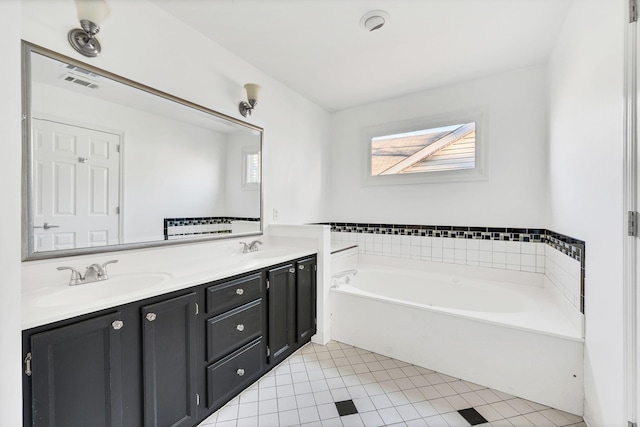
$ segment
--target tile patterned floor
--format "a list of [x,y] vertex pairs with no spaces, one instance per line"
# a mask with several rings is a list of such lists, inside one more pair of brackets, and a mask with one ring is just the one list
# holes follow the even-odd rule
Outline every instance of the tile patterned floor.
[[[219,427],[332,426],[399,426],[464,427],[472,425],[457,411],[473,408],[478,412],[463,411],[468,417],[471,412],[473,425],[501,427],[586,427],[581,417],[570,414],[494,390],[338,342],[331,342],[326,345],[308,344],[203,422],[200,427]],[[353,400],[358,413],[340,416],[335,402],[340,402]],[[478,425],[477,412],[486,422]],[[348,403],[338,407],[350,407]]]

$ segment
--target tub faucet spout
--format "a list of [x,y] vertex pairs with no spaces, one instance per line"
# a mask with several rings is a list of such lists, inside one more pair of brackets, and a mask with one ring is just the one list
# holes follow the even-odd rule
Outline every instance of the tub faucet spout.
[[351,270],[346,270],[336,273],[331,276],[332,280],[332,287],[336,287],[340,284],[349,284],[350,282],[350,277],[348,276],[354,276],[357,274],[357,270],[353,269],[349,269]]

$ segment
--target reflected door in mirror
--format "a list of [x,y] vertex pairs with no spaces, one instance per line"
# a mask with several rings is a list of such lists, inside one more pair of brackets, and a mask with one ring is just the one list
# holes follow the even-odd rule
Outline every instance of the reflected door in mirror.
[[62,123],[34,118],[32,122],[33,128],[33,174],[34,208],[33,227],[34,247],[36,251],[45,251],[119,244],[119,184],[120,164],[118,148],[120,144],[119,135]]

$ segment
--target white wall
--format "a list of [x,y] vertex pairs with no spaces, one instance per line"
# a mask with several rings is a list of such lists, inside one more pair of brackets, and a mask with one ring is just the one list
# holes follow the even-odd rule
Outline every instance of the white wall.
[[21,279],[20,266],[20,168],[21,164],[20,91],[20,20],[21,8],[19,2],[0,2],[0,50],[3,64],[0,68],[0,81],[4,82],[2,96],[0,96],[0,142],[2,153],[0,157],[0,219],[0,270],[3,276],[0,285],[0,361],[0,425],[17,426],[22,425],[21,381],[22,375],[20,324],[20,283]]
[[620,0],[584,0],[573,4],[560,37],[551,56],[549,65],[550,101],[549,195],[550,199],[549,228],[586,241],[586,275],[585,418],[590,426],[626,426],[623,411],[623,312],[622,289],[623,207],[622,201],[623,129],[623,92],[624,2]]
[[[330,163],[329,220],[370,223],[394,223],[448,225],[542,227],[546,197],[546,76],[544,67],[538,66],[518,70],[341,111],[334,115]],[[361,130],[370,126],[478,108],[488,107],[489,177],[486,181],[378,186],[363,186],[364,169],[367,161],[366,140]]]

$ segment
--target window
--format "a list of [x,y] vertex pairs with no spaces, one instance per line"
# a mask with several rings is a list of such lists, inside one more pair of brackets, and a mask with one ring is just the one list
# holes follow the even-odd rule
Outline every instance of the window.
[[260,163],[261,165],[260,152],[256,149],[246,148],[242,150],[243,156],[243,189],[252,190],[258,190],[260,185],[261,177]]
[[475,122],[467,123],[403,133],[371,138],[371,172],[372,176],[468,169],[473,169],[475,165]]
[[395,185],[446,182],[468,181],[486,179],[487,140],[485,136],[487,127],[487,109],[478,109],[472,111],[444,114],[439,116],[401,122],[379,125],[365,129],[367,158],[364,185]]

